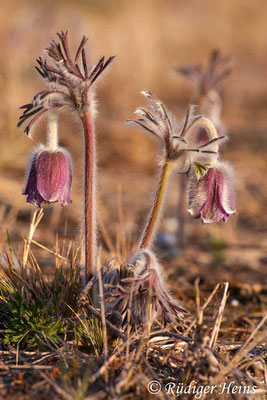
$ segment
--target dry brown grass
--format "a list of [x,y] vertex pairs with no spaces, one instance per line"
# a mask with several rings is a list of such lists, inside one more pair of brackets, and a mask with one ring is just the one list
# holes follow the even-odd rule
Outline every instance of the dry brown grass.
[[[263,400],[266,392],[266,368],[264,359],[266,355],[265,333],[263,329],[267,316],[264,312],[251,311],[242,316],[240,312],[235,315],[229,297],[229,283],[217,284],[211,292],[201,292],[198,278],[191,286],[191,307],[192,315],[186,317],[182,323],[173,325],[164,330],[158,321],[154,320],[153,324],[141,326],[136,330],[123,332],[106,319],[102,311],[102,304],[99,310],[85,302],[84,306],[87,311],[89,320],[84,319],[84,314],[74,312],[78,305],[73,303],[69,317],[70,325],[81,323],[81,334],[74,341],[66,338],[56,346],[54,342],[46,342],[47,351],[29,351],[21,349],[22,341],[16,349],[9,345],[9,350],[0,350],[0,394],[9,399],[18,396],[23,399],[53,398],[58,399],[130,399],[134,398],[147,399],[151,398],[150,381],[156,381],[160,383],[162,390],[158,392],[156,398],[171,399],[179,384],[201,387],[217,385],[214,394],[202,394],[200,398],[215,400],[232,398],[238,400],[252,399]],[[94,316],[99,321],[100,331],[105,327],[103,334],[104,351],[99,353],[89,323]],[[36,281],[44,285],[45,279],[35,267],[29,265],[26,269],[31,268],[33,280],[30,276],[27,285],[32,291],[36,290]],[[17,284],[21,289],[26,278],[25,269],[17,269],[17,278],[6,268],[1,272],[2,278],[8,276],[8,282],[19,278],[22,282]],[[228,386],[231,382],[243,391],[240,393],[220,393],[224,384]],[[73,293],[71,287],[66,284],[62,297],[66,299]],[[255,387],[255,392],[251,395],[247,392],[248,388]],[[61,280],[63,276],[60,271],[55,279]],[[92,346],[88,348],[88,339],[90,334]],[[193,399],[195,395],[191,394],[183,397]],[[174,385],[172,391],[168,390],[170,384]],[[61,307],[66,305],[61,301]]]

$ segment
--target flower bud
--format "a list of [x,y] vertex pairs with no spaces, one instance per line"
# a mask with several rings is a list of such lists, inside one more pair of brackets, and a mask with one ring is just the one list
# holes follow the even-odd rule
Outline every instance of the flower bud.
[[216,223],[222,220],[226,222],[229,216],[235,213],[235,197],[233,185],[232,169],[226,164],[221,162],[217,162],[215,168],[210,168],[204,176],[199,179],[194,174],[189,181],[189,211],[194,218],[201,218],[203,223]]
[[71,203],[70,195],[72,180],[72,171],[71,158],[69,154],[65,149],[59,148],[53,151],[49,150],[43,146],[33,153],[29,166],[29,170],[26,187],[22,194],[27,195],[27,202],[34,204],[37,208],[41,208],[42,203],[53,203],[59,201],[64,206]]

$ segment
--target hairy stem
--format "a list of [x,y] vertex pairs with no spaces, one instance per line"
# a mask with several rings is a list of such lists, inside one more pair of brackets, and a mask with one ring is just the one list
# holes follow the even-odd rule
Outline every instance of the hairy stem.
[[[216,129],[214,125],[209,119],[205,117],[202,117],[196,121],[194,125],[195,132],[197,133],[197,127],[202,127],[206,132],[208,136],[209,140],[218,139],[218,134]],[[211,151],[218,152],[218,141],[215,141],[212,145]],[[188,132],[185,135],[185,139],[186,137],[186,136]]]
[[153,204],[152,209],[149,215],[148,220],[143,232],[141,241],[139,247],[140,249],[145,248],[149,248],[152,242],[158,222],[161,209],[163,202],[166,189],[169,177],[172,170],[173,165],[173,161],[166,161],[162,167],[161,172],[159,184],[156,192],[155,199]]
[[[205,117],[201,117],[203,118],[198,119],[194,125],[194,127],[200,126],[201,127],[205,129],[208,135],[210,140],[214,139],[218,137],[217,131],[214,125],[211,121],[211,120]],[[215,145],[215,149],[213,150],[217,151],[218,147],[218,146],[217,142]]]
[[177,211],[178,224],[177,239],[178,245],[181,249],[185,249],[186,239],[186,184],[187,186],[186,180],[186,176],[183,174],[179,176],[178,185],[179,189],[179,197]]
[[47,144],[49,148],[51,151],[55,151],[57,149],[58,145],[58,116],[56,111],[53,110],[49,112],[48,117],[48,121],[47,140]]
[[95,269],[96,255],[96,229],[95,212],[96,214],[95,205],[95,171],[96,167],[95,152],[95,142],[93,126],[90,113],[87,112],[81,115],[84,131],[85,156],[84,175],[84,240],[85,264],[86,284]]

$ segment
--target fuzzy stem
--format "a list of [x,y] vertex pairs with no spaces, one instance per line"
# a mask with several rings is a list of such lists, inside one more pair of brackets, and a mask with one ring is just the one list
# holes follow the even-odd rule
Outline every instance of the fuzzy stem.
[[177,210],[178,224],[178,233],[177,231],[178,246],[182,249],[184,249],[186,244],[186,176],[183,174],[179,176],[178,184],[179,188],[179,197]]
[[47,139],[47,144],[48,148],[52,151],[54,151],[57,149],[58,145],[58,117],[57,112],[53,111],[51,111],[48,116],[48,120]]
[[[195,124],[194,126],[196,127],[199,126],[203,127],[205,129],[209,136],[210,140],[218,137],[218,135],[216,129],[214,125],[211,121],[211,120],[205,117],[201,117],[203,118],[198,119]],[[218,145],[217,146],[218,148]]]
[[[196,121],[196,122],[194,125],[194,129],[198,128],[196,127],[201,127],[205,129],[206,133],[208,134],[209,140],[210,140],[218,138],[218,134],[216,129],[213,123],[208,118],[204,117],[203,117]],[[213,149],[212,150],[216,152],[218,151],[218,141],[217,141],[212,145],[213,147]],[[194,131],[197,132],[197,130]]]
[[173,161],[165,161],[165,162],[161,170],[160,181],[156,193],[154,202],[146,225],[144,229],[141,241],[139,247],[141,249],[150,247],[155,231],[156,226],[157,226],[160,213],[169,177],[172,170],[173,165]]
[[85,156],[84,175],[84,228],[85,244],[84,242],[85,250],[85,267],[86,283],[95,270],[96,256],[96,231],[95,212],[96,214],[95,205],[95,171],[96,167],[95,152],[95,142],[93,125],[90,113],[87,112],[81,115],[84,131]]

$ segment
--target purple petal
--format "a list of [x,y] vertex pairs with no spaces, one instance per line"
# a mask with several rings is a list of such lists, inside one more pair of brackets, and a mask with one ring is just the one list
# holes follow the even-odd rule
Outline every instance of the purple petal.
[[221,205],[220,198],[220,187],[222,184],[222,174],[216,170],[211,168],[208,172],[204,179],[207,175],[206,181],[207,199],[201,210],[200,214],[202,219],[203,223],[216,223],[220,221],[224,216],[225,212]]
[[37,186],[36,162],[36,155],[34,155],[31,161],[30,161],[28,178],[27,181],[26,186],[23,192],[23,195],[27,195],[27,197],[26,201],[35,205],[36,205],[36,207],[40,209],[41,208],[41,204],[45,201],[38,191]]
[[66,150],[60,148],[56,151],[52,152],[41,147],[33,155],[30,161],[29,168],[29,172],[25,189],[23,194],[28,195],[27,201],[35,205],[40,209],[43,202],[55,202],[59,201],[63,206],[67,204],[71,203],[70,195],[72,180],[72,175],[71,160],[70,156]]
[[211,173],[208,171],[204,178],[202,178],[198,180],[196,176],[196,175],[191,176],[189,180],[189,211],[194,218],[200,218],[203,207],[207,200],[208,196],[207,185],[208,185],[206,181],[208,178],[208,176],[210,180],[211,178],[209,174]]
[[63,206],[71,202],[70,198],[70,194],[72,179],[71,166],[70,159],[67,152],[59,151],[52,152],[48,151],[42,151],[39,155],[36,161],[37,187],[38,191],[43,198],[48,202],[54,202],[59,201]]
[[190,178],[189,187],[189,211],[194,218],[201,218],[203,223],[215,223],[221,220],[226,222],[229,216],[235,212],[235,201],[232,177],[231,169],[225,163],[218,162],[216,168],[210,168],[204,177],[198,180],[194,176]]

